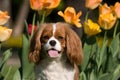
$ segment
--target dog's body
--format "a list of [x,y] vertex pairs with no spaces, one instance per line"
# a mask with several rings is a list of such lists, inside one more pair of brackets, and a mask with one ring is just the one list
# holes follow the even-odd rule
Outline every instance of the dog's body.
[[52,59],[44,59],[46,60],[42,60],[40,64],[36,66],[36,71],[35,69],[36,75],[36,76],[38,79],[39,80],[74,80],[74,76],[75,72],[74,66],[68,63],[66,60],[58,59],[50,60]]
[[71,29],[70,29],[68,24],[64,23],[47,23],[49,24],[44,24],[40,27],[42,28],[36,32],[33,37],[31,41],[30,52],[29,57],[30,61],[36,62],[38,63],[35,67],[35,71],[36,79],[39,80],[79,80],[79,71],[77,65],[77,64],[81,63],[82,59],[82,49],[81,42],[79,38],[75,32]]

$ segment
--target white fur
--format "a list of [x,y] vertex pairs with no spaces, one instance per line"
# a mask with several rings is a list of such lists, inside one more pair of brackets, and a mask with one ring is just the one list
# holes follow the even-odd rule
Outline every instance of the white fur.
[[35,74],[36,72],[35,76],[36,74],[36,80],[74,80],[74,78],[75,70],[73,66],[69,64],[63,59],[63,61],[59,59],[55,59],[53,60],[48,58],[42,61],[41,62],[39,65],[37,65],[35,69],[36,69],[35,72],[36,70]]
[[56,24],[54,22],[53,27],[53,36],[56,30]]

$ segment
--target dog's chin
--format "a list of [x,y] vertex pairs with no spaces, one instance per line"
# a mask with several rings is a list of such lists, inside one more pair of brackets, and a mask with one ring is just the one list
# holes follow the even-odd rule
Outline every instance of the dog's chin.
[[57,49],[51,48],[53,49],[49,49],[48,48],[47,53],[50,58],[56,58],[61,56],[61,51],[55,50]]

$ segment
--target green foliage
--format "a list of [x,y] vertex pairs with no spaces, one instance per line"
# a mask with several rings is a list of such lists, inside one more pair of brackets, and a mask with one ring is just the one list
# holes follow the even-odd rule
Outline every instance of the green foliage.
[[105,35],[103,42],[103,44],[104,45],[100,46],[99,45],[96,41],[93,43],[92,44],[88,43],[87,42],[88,39],[90,41],[89,37],[85,42],[83,46],[83,49],[84,57],[83,61],[81,65],[81,69],[80,80],[118,80],[120,77],[120,56],[119,58],[120,52],[120,35],[118,34],[120,34],[119,32],[116,36],[115,34],[115,38],[114,36],[110,44],[108,46],[108,39]]
[[[9,49],[4,52],[2,57],[0,61],[0,80],[33,80],[35,79],[34,74],[34,70],[33,72],[34,68],[34,63],[30,63],[28,57],[29,52],[30,40],[32,36],[34,33],[34,25],[32,28],[32,33],[31,35],[27,34],[28,35],[23,34],[22,37],[22,47],[19,52],[19,57],[21,65],[20,67],[8,66],[6,63],[9,58],[12,54],[10,51],[10,49]],[[28,26],[26,22],[26,30],[28,34]],[[33,26],[35,21],[35,16],[34,14],[33,21]]]
[[0,71],[2,67],[6,62],[12,54],[10,51],[10,49],[9,49],[4,52],[2,57],[0,61]]
[[[15,72],[18,68],[19,67],[12,66],[8,66],[6,63],[8,59],[9,59],[12,54],[11,51],[11,49],[9,49],[4,52],[2,57],[0,61],[0,80],[13,80],[13,77],[15,77]],[[11,74],[12,74],[12,75],[11,76]]]
[[19,55],[21,62],[21,72],[22,80],[30,80],[28,79],[32,80],[31,79],[33,80],[34,78],[33,70],[34,64],[29,62],[28,58],[29,48],[29,44],[30,46],[28,38],[24,35],[23,36],[23,45],[21,51],[23,51],[19,53]]

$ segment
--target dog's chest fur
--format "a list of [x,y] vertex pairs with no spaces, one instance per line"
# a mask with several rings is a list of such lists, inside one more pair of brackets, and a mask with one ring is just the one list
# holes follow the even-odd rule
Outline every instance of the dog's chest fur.
[[75,69],[74,68],[71,64],[65,61],[59,60],[60,59],[56,60],[53,60],[53,61],[49,59],[44,59],[46,60],[41,61],[39,65],[36,66],[35,70],[36,80],[74,80]]

